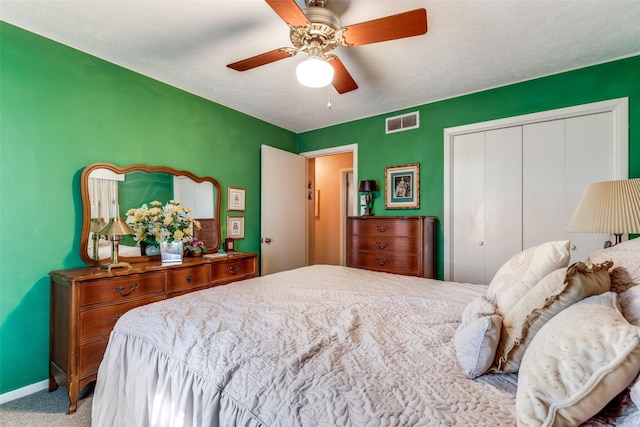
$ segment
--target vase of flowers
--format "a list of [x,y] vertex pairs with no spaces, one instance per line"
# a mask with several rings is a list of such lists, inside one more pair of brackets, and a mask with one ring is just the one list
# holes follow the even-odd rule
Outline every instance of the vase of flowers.
[[145,203],[141,208],[131,209],[127,212],[127,222],[136,232],[135,239],[148,245],[159,245],[163,265],[178,264],[182,263],[183,251],[183,244],[193,241],[193,228],[201,229],[200,223],[187,214],[193,210],[186,206],[181,206],[181,200],[171,200],[164,205],[158,201],[152,201],[149,208]]
[[192,257],[199,257],[207,253],[208,249],[204,242],[200,240],[194,238],[192,241],[187,243],[185,247],[185,255]]

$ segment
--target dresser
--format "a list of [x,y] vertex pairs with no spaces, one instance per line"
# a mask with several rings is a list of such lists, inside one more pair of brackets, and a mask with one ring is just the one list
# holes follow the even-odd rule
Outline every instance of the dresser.
[[359,217],[347,217],[347,266],[392,273],[434,278],[436,273],[435,256],[436,234],[435,226],[437,218],[425,216],[363,216]]
[[49,391],[55,390],[59,385],[67,386],[70,402],[69,413],[76,412],[79,392],[90,382],[96,380],[98,368],[104,354],[111,331],[117,320],[126,312],[136,307],[191,292],[250,278],[257,276],[257,255],[250,253],[237,253],[219,258],[185,258],[183,264],[165,267],[158,262],[135,263],[129,268],[120,268],[109,271],[95,267],[53,271],[49,273],[51,283],[50,314],[50,338]]

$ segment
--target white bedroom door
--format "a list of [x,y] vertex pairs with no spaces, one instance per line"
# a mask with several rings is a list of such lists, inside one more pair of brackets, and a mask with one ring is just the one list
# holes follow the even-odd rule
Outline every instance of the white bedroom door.
[[261,274],[265,275],[307,265],[307,243],[306,220],[307,195],[306,180],[306,158],[289,152],[265,145],[261,145]]

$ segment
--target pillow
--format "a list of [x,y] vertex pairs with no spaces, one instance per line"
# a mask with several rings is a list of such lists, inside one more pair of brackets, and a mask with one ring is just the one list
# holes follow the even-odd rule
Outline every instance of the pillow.
[[613,268],[609,271],[611,278],[612,290],[619,293],[634,285],[640,285],[640,237],[636,239],[625,241],[611,247],[597,251],[589,255],[585,262],[590,263],[600,263],[609,260],[613,261]]
[[461,323],[456,330],[454,341],[457,358],[463,372],[469,379],[473,379],[485,373],[492,366],[501,331],[502,317],[497,314],[495,304],[482,295],[471,301],[463,311]]
[[640,326],[640,286],[634,286],[619,294],[619,301],[621,308],[623,314],[629,323],[633,324],[636,326]]
[[516,406],[518,425],[539,426],[579,425],[597,413],[632,382],[640,370],[640,328],[629,324],[619,311],[616,293],[608,292],[587,299],[568,308],[549,321],[534,338],[523,359],[517,385]]
[[539,281],[548,274],[556,269],[569,266],[570,257],[569,240],[549,242],[529,248],[514,256],[501,267],[490,282],[487,293],[495,296],[499,315],[505,317],[522,297]]
[[610,291],[610,281],[608,272],[611,262],[588,266],[578,261],[567,268],[560,268],[550,273],[534,286],[515,306],[503,320],[501,335],[495,359],[496,371],[508,373],[518,372],[520,363],[528,345],[542,326],[557,314],[574,303],[588,297]]

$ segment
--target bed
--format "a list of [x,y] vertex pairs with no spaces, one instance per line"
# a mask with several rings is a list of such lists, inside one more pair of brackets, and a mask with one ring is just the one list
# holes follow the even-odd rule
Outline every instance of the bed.
[[[517,414],[518,374],[486,370],[473,378],[462,370],[455,338],[465,313],[475,300],[485,298],[491,287],[418,278],[337,266],[315,265],[200,291],[130,310],[117,321],[100,367],[94,395],[92,417],[94,426],[406,426],[437,425],[510,426],[522,423]],[[628,390],[633,384],[624,384],[604,409],[588,419],[585,425],[638,425],[640,416]]]

